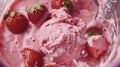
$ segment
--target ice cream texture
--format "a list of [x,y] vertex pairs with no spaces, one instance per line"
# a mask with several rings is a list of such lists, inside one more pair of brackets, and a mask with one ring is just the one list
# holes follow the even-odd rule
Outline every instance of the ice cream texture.
[[[91,0],[86,1],[84,0],[70,0],[73,4],[73,8],[69,11],[66,7],[62,7],[58,9],[52,9],[51,4],[52,0],[13,0],[11,4],[7,9],[10,11],[16,11],[22,13],[29,20],[27,15],[27,11],[29,7],[37,3],[44,4],[48,9],[48,15],[49,15],[42,23],[39,27],[34,25],[30,20],[27,27],[27,28],[23,33],[19,34],[15,34],[9,31],[5,23],[5,20],[0,20],[2,21],[0,25],[0,58],[6,67],[26,67],[26,63],[22,55],[21,51],[25,48],[29,48],[38,52],[42,51],[45,54],[43,58],[44,63],[43,67],[44,67],[48,65],[55,65],[55,67],[104,67],[108,63],[104,64],[108,55],[109,51],[108,52],[109,46],[113,43],[112,36],[112,35],[108,29],[111,29],[112,24],[112,20],[109,21],[103,18],[99,19],[100,20],[95,20],[97,12],[99,7]],[[102,1],[98,2],[102,4]],[[47,17],[43,17],[42,19],[46,18]],[[102,5],[99,6],[102,8]]]

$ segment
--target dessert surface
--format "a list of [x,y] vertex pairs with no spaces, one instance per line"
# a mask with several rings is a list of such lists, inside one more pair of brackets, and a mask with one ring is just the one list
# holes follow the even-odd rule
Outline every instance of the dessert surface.
[[96,16],[98,12],[100,12],[103,6],[104,1],[103,0],[99,1],[99,6],[96,5],[93,0],[87,0],[89,1],[81,0],[28,0],[13,0],[12,4],[8,7],[6,13],[5,13],[0,25],[0,58],[5,67],[104,67],[110,63],[105,63],[107,60],[110,52],[109,50],[114,42],[113,33],[111,33],[111,30],[114,25],[114,21],[113,19],[107,20],[105,18],[101,18],[96,20]]

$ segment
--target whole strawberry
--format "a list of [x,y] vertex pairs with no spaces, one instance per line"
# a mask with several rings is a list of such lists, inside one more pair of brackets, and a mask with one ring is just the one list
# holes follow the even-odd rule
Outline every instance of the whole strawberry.
[[43,58],[44,54],[42,52],[40,53],[32,49],[26,48],[24,48],[21,52],[26,64],[26,67],[42,67],[43,65]]
[[54,9],[60,9],[60,8],[65,6],[67,8],[70,10],[72,9],[73,5],[72,1],[68,0],[52,0],[51,7]]
[[48,15],[48,10],[46,6],[40,4],[36,4],[32,6],[31,6],[28,11],[27,14],[30,21],[34,24],[38,25],[42,25],[45,20],[47,19]]
[[5,15],[5,19],[4,17],[6,24],[6,25],[11,32],[15,34],[19,34],[23,32],[24,32],[27,27],[28,23],[28,21],[24,15],[19,12],[9,12]]

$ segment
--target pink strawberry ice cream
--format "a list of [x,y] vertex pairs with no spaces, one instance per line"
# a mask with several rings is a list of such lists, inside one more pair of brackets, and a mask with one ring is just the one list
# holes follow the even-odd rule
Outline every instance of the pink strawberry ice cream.
[[[25,48],[30,48],[37,51],[38,52],[42,51],[45,55],[43,58],[44,62],[44,67],[47,65],[55,65],[55,67],[104,67],[109,64],[105,63],[105,62],[107,59],[107,57],[110,52],[111,51],[107,50],[111,48],[109,47],[113,42],[112,38],[113,34],[111,34],[109,29],[112,29],[113,24],[111,23],[114,23],[113,19],[109,20],[107,20],[103,18],[96,20],[94,20],[96,16],[98,8],[95,3],[91,0],[86,1],[84,0],[70,0],[72,1],[74,5],[71,11],[69,13],[69,10],[65,7],[63,7],[59,9],[52,9],[51,6],[51,1],[53,0],[19,0],[21,1],[14,0],[8,9],[9,10],[14,11],[18,11],[25,15],[28,19],[27,13],[26,12],[31,5],[38,3],[44,4],[48,9],[50,17],[46,20],[44,22],[40,27],[37,27],[29,21],[29,24],[27,28],[24,33],[18,34],[13,34],[13,33],[9,31],[4,22],[1,23],[0,28],[0,58],[5,67],[26,67],[26,64],[21,53],[22,49]],[[102,1],[98,2],[101,3]]]

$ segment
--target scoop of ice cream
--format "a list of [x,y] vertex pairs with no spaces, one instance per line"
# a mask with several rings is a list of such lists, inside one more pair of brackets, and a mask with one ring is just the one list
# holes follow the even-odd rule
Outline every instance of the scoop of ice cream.
[[[52,19],[49,20],[41,26],[41,30],[40,28],[38,36],[40,42],[40,46],[45,48],[41,48],[44,49],[45,49],[46,54],[48,54],[48,55],[45,60],[46,64],[50,64],[51,61],[52,63],[53,61],[59,65],[62,64],[66,64],[70,62],[72,62],[73,59],[77,59],[79,58],[81,54],[80,53],[82,49],[81,45],[82,47],[83,43],[84,45],[86,41],[80,37],[80,30],[82,30],[85,26],[85,24],[82,28],[82,25],[79,29],[77,25],[74,25],[75,22],[76,24],[80,23],[78,24],[83,23],[84,25],[84,22],[80,22],[80,20],[78,19],[74,19],[66,12],[66,8],[61,8],[61,9],[53,11],[52,14]],[[47,57],[51,57],[52,58],[47,58]],[[66,58],[70,57],[69,58],[69,59]],[[50,61],[49,63],[48,60]],[[41,35],[42,33],[42,37]],[[67,60],[64,60],[65,59]]]

